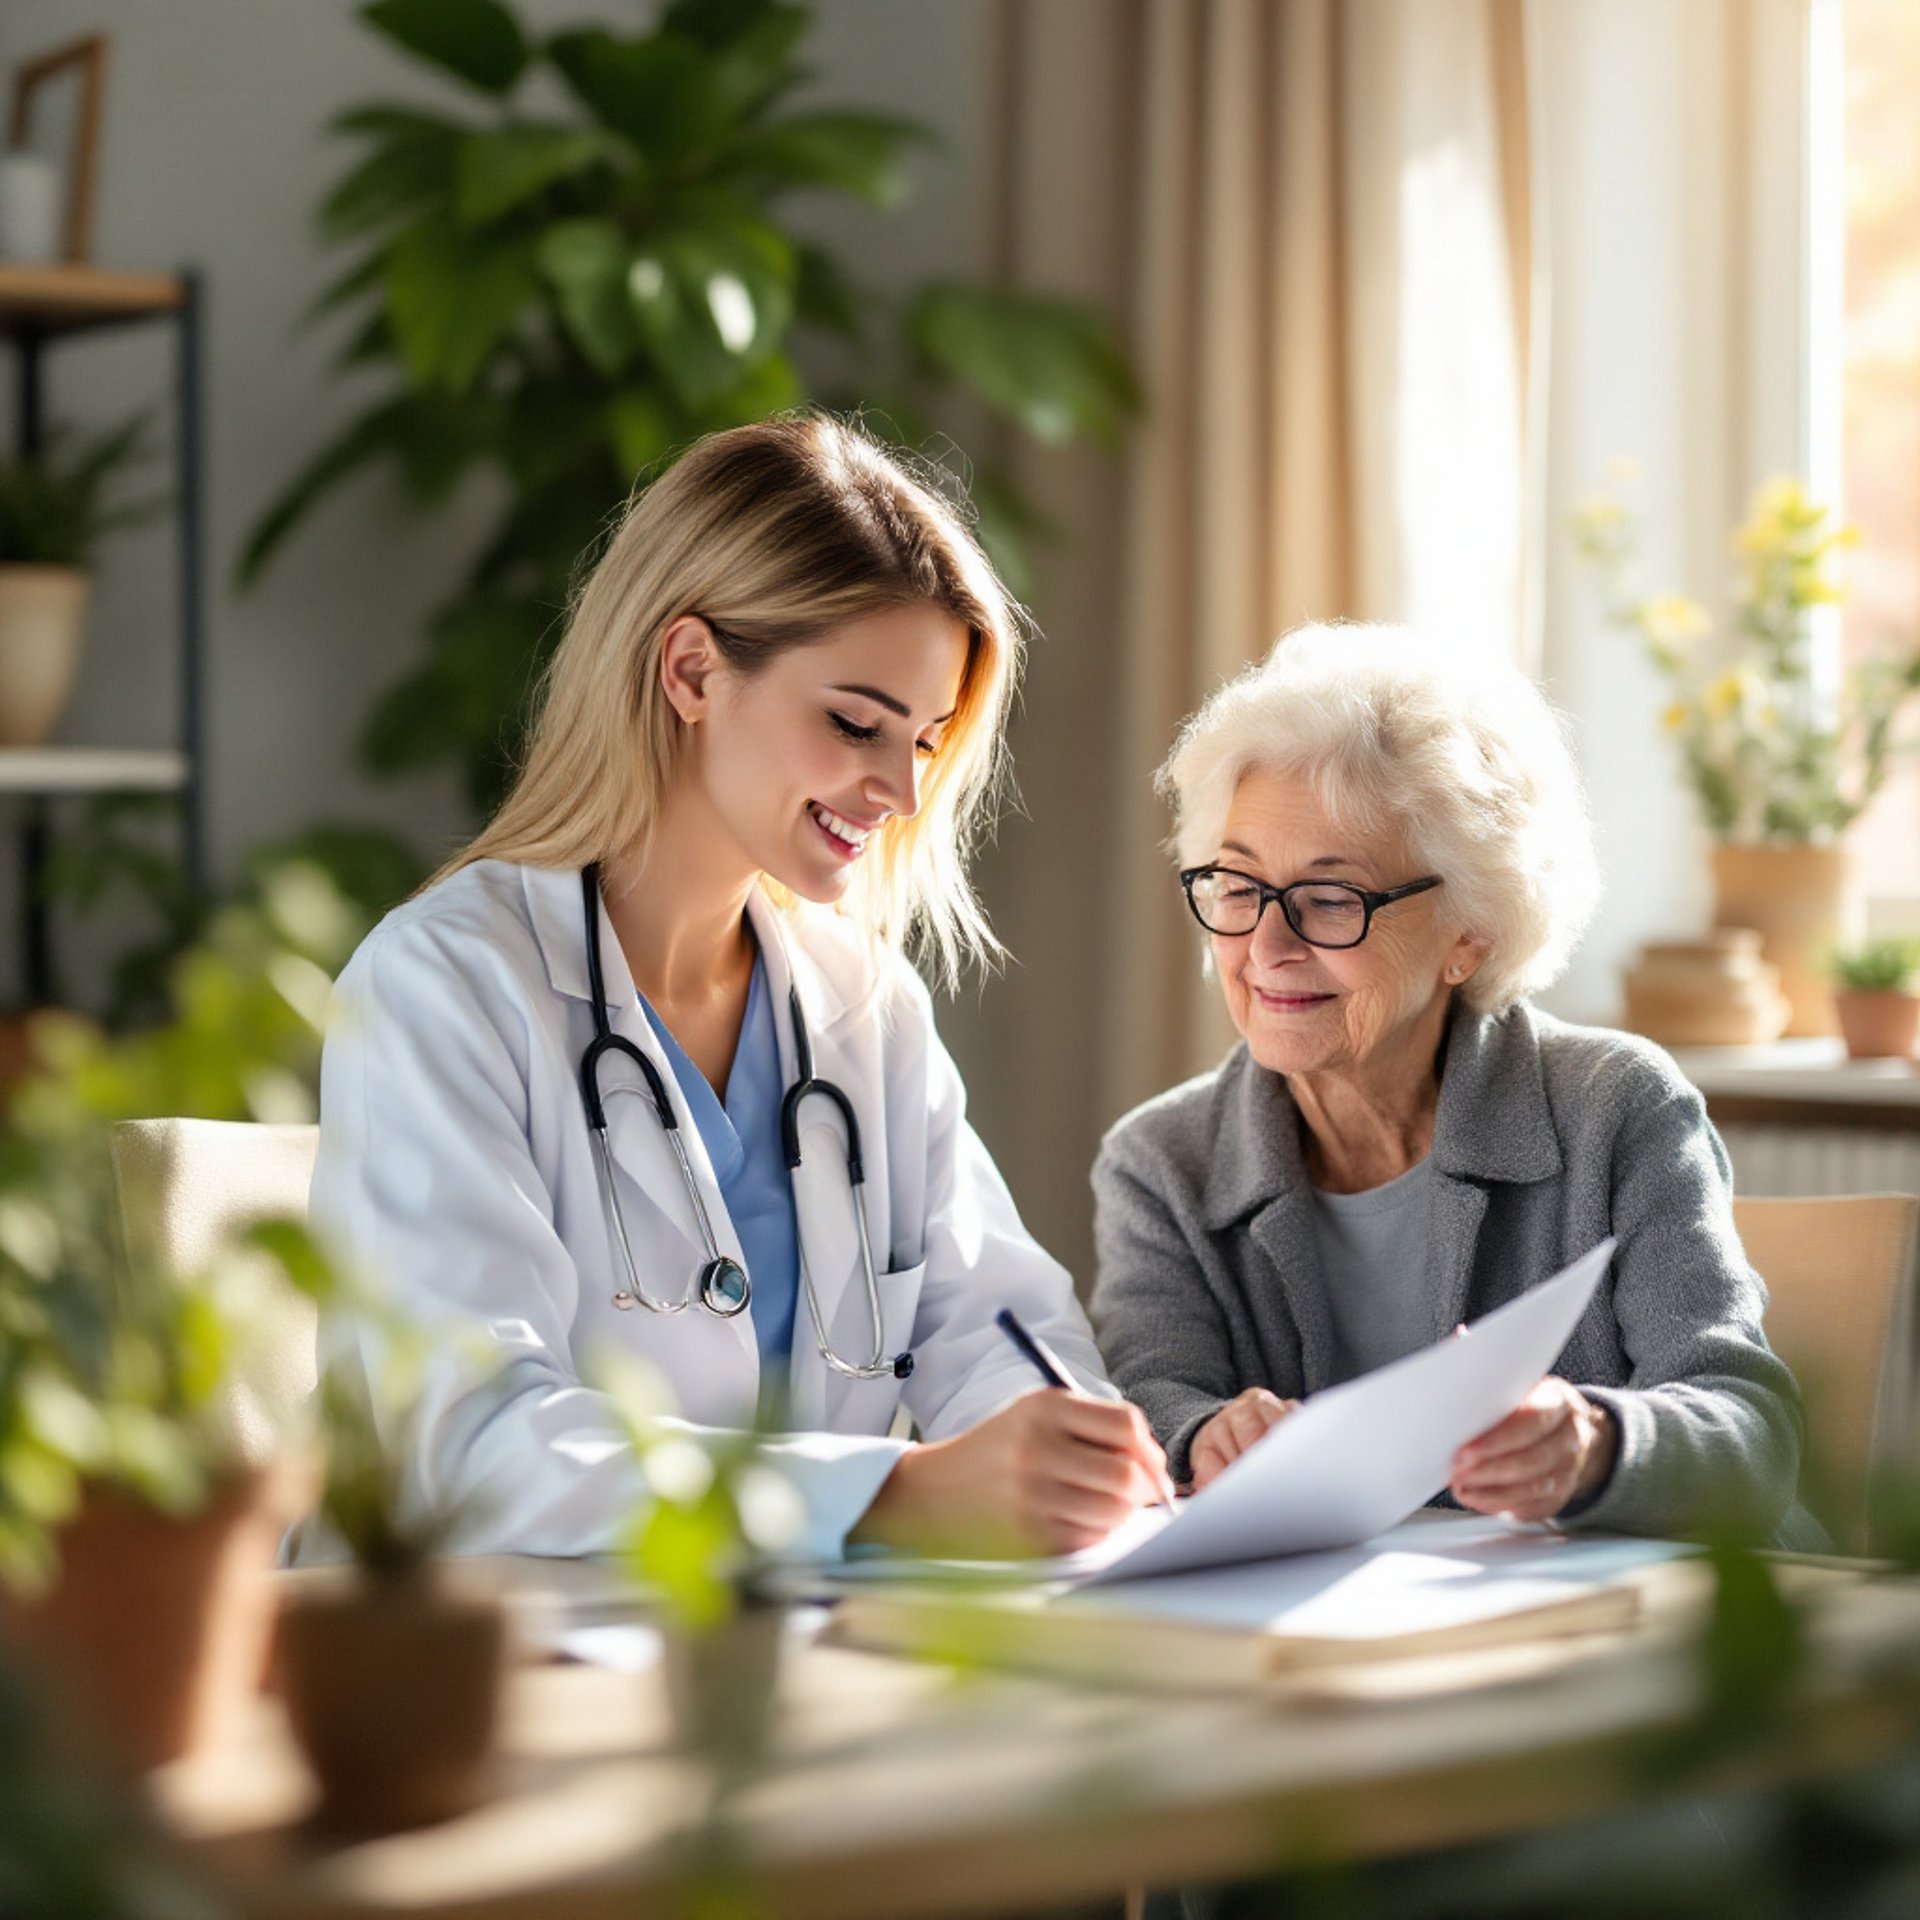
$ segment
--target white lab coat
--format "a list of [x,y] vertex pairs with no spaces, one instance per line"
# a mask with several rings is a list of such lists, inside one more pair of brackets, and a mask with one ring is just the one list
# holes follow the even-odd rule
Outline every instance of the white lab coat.
[[[430,1366],[406,1462],[410,1500],[476,1496],[465,1549],[571,1555],[607,1549],[641,1492],[637,1464],[602,1394],[586,1384],[597,1348],[641,1354],[667,1378],[687,1422],[728,1429],[752,1422],[761,1368],[750,1312],[724,1320],[697,1306],[675,1315],[612,1306],[626,1274],[606,1223],[577,1072],[592,1032],[578,873],[478,862],[386,916],[339,978],[325,1051],[313,1219],[340,1252],[416,1320],[477,1322],[506,1371],[490,1390],[450,1345]],[[912,1346],[912,1378],[853,1381],[828,1370],[816,1350],[804,1298],[797,1301],[790,1385],[794,1433],[775,1444],[809,1509],[806,1556],[836,1554],[905,1446],[888,1433],[902,1404],[927,1439],[959,1434],[1037,1383],[992,1320],[1009,1305],[1087,1382],[1105,1377],[1067,1273],[1026,1234],[999,1173],[965,1118],[962,1082],[935,1032],[928,992],[905,962],[880,956],[851,923],[821,907],[776,908],[756,892],[748,910],[767,972],[785,1083],[796,1076],[787,989],[797,986],[819,1075],[844,1089],[861,1124],[868,1230],[880,1281],[886,1354]],[[872,1342],[847,1178],[844,1125],[827,1099],[804,1104],[801,1167],[793,1178],[798,1232],[836,1352],[865,1362]],[[619,1197],[639,1270],[656,1298],[678,1299],[706,1259],[677,1164],[645,1092],[606,1103]],[[600,933],[611,1027],[652,1059],[682,1115],[680,1135],[723,1253],[744,1258],[702,1142],[602,909]],[[602,1086],[642,1084],[632,1063],[608,1056]],[[359,1338],[366,1366],[382,1365],[378,1341]]]

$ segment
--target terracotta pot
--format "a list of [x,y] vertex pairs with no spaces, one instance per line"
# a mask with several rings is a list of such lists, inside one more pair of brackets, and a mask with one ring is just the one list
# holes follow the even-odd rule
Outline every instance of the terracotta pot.
[[1827,1035],[1837,1031],[1832,991],[1824,969],[1833,949],[1855,937],[1861,909],[1851,887],[1851,859],[1844,845],[1718,845],[1711,851],[1716,926],[1758,929],[1765,959],[1779,970],[1781,991],[1790,1009],[1784,1032],[1789,1036]]
[[58,1536],[59,1570],[52,1586],[36,1596],[0,1601],[0,1633],[66,1703],[80,1744],[107,1766],[145,1770],[226,1739],[261,1682],[277,1601],[274,1565],[286,1515],[274,1473],[257,1471],[226,1482],[202,1513],[181,1519],[164,1515],[112,1486],[89,1487],[78,1515]]
[[44,742],[64,712],[77,670],[90,586],[88,575],[73,567],[0,564],[0,747],[32,747]]
[[1856,1059],[1911,1058],[1920,1035],[1920,996],[1909,992],[1842,989],[1835,992],[1836,1011],[1849,1056]]
[[751,1761],[765,1747],[776,1699],[785,1614],[778,1606],[756,1602],[742,1605],[727,1622],[705,1632],[669,1628],[663,1639],[663,1662],[668,1702],[678,1744],[722,1767],[737,1767]]
[[504,1671],[504,1614],[497,1597],[449,1592],[430,1576],[395,1585],[375,1586],[356,1578],[337,1587],[318,1586],[290,1597],[280,1626],[279,1675],[291,1725],[320,1787],[317,1823],[334,1831],[364,1834],[395,1832],[448,1819],[473,1808],[488,1790]]

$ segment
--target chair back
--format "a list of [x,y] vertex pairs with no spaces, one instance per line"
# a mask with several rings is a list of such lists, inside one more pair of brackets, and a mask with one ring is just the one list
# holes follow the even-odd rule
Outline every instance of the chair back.
[[[265,1218],[305,1219],[318,1138],[317,1127],[169,1118],[124,1122],[115,1129],[112,1151],[129,1244],[179,1275],[204,1269],[228,1237]],[[239,1461],[264,1467],[275,1455],[278,1438],[315,1393],[318,1379],[318,1313],[313,1302],[284,1281],[276,1288],[243,1362],[223,1385],[212,1414],[228,1428]]]
[[1916,1256],[1920,1249],[1920,1199],[1902,1194],[1781,1198],[1735,1198],[1734,1219],[1749,1260],[1770,1291],[1764,1326],[1771,1344],[1794,1372],[1806,1401],[1809,1445],[1802,1497],[1845,1550],[1870,1551],[1872,1491],[1877,1477],[1915,1463]]

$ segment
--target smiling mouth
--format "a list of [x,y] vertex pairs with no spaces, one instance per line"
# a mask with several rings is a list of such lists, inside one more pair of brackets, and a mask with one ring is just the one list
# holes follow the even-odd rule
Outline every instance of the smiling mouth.
[[843,858],[852,859],[861,853],[875,828],[860,826],[816,802],[808,804],[809,815],[827,840]]
[[1337,996],[1330,992],[1298,992],[1276,993],[1253,987],[1252,991],[1261,1004],[1270,1009],[1283,1012],[1306,1010],[1333,1001]]

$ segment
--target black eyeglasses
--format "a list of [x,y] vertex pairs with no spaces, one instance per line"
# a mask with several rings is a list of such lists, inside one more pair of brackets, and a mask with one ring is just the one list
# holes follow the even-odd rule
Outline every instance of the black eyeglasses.
[[1374,914],[1385,906],[1443,885],[1440,876],[1425,877],[1388,890],[1371,890],[1346,882],[1309,880],[1276,887],[1240,871],[1214,864],[1183,870],[1179,877],[1193,916],[1208,932],[1233,938],[1253,934],[1269,904],[1278,904],[1289,927],[1303,941],[1318,948],[1343,949],[1356,947],[1367,937]]

